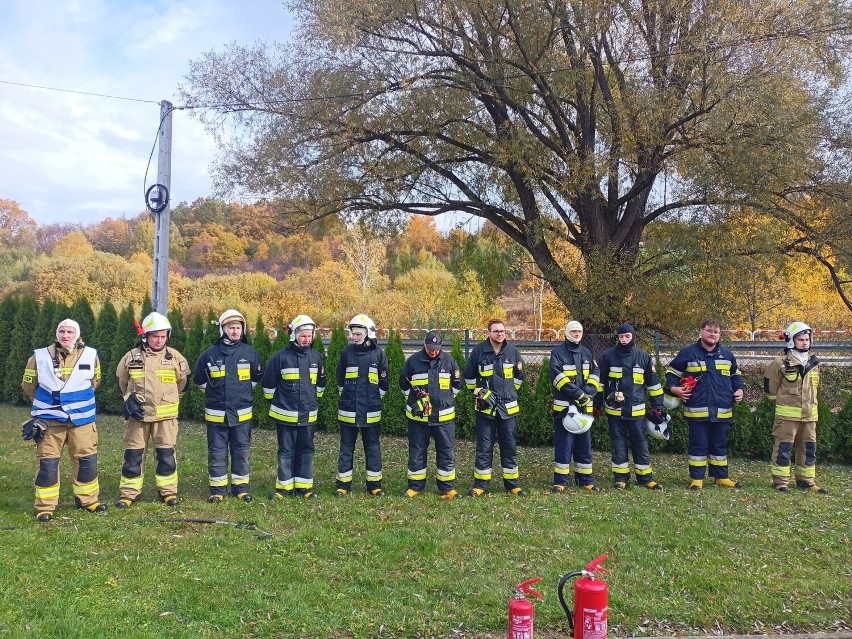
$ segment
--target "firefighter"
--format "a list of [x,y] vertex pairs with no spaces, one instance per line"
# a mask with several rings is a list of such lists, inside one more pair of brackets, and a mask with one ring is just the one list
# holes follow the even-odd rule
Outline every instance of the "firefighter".
[[553,418],[555,453],[553,493],[563,493],[570,484],[571,461],[573,456],[575,484],[586,491],[597,491],[592,474],[591,430],[579,424],[575,430],[571,416],[567,417],[569,425],[562,423],[572,406],[577,413],[590,417],[593,412],[593,398],[601,390],[597,365],[590,350],[580,344],[583,334],[583,325],[577,321],[570,321],[566,326],[566,340],[551,351],[549,371],[550,379],[553,386]]
[[288,325],[290,344],[272,356],[263,375],[263,395],[271,402],[269,414],[277,423],[278,459],[277,478],[274,491],[268,495],[270,499],[282,499],[286,496],[316,499],[317,495],[313,489],[314,427],[318,417],[319,400],[324,392],[326,384],[326,375],[321,355],[311,347],[315,334],[316,325],[308,315],[299,315]]
[[194,381],[205,395],[205,417],[208,449],[209,495],[207,502],[220,503],[227,496],[229,452],[231,465],[231,494],[240,501],[249,502],[253,499],[250,490],[250,449],[252,430],[254,388],[262,378],[263,366],[260,356],[246,341],[246,319],[238,310],[228,309],[220,316],[218,322],[220,338],[200,355],[194,369]]
[[400,373],[399,386],[407,398],[406,405],[409,451],[406,498],[414,498],[425,489],[429,439],[434,438],[436,455],[436,483],[442,499],[453,500],[463,497],[455,488],[456,479],[455,464],[455,397],[462,388],[461,372],[454,358],[442,350],[443,339],[440,333],[435,329],[428,331],[422,349],[407,359]]
[[709,475],[717,486],[734,489],[740,489],[742,484],[729,478],[727,454],[730,427],[733,415],[733,404],[743,400],[743,383],[734,353],[720,344],[720,325],[715,319],[706,319],[702,321],[699,340],[683,349],[669,364],[666,372],[665,391],[667,397],[675,397],[684,403],[684,414],[688,427],[688,460],[691,490],[701,490],[709,467]]
[[525,376],[522,359],[517,348],[506,340],[506,331],[502,320],[493,319],[488,322],[488,338],[474,347],[466,362],[463,373],[466,385],[475,394],[476,434],[476,455],[474,473],[474,484],[468,493],[472,497],[479,497],[488,493],[492,472],[493,452],[495,440],[499,443],[504,488],[513,495],[521,496],[526,494],[520,486],[516,452],[516,418],[520,411],[517,392]]
[[73,490],[75,505],[92,513],[101,513],[107,511],[107,505],[99,502],[99,491],[95,391],[101,380],[100,363],[95,349],[86,346],[81,339],[79,323],[71,319],[65,319],[58,324],[56,331],[56,342],[48,347],[35,350],[25,366],[22,382],[23,391],[32,401],[31,419],[23,424],[23,438],[36,441],[38,469],[35,479],[35,515],[38,521],[45,522],[52,520],[58,502],[60,487],[59,467],[61,454],[66,445],[74,466]]
[[152,312],[143,319],[140,329],[141,342],[122,357],[117,366],[116,372],[119,388],[124,400],[124,456],[119,487],[119,498],[115,506],[122,509],[129,508],[140,496],[143,484],[146,453],[149,438],[153,442],[156,458],[155,481],[159,497],[167,506],[174,507],[181,503],[178,494],[178,479],[175,450],[178,432],[178,410],[180,398],[186,387],[190,371],[187,361],[179,351],[166,346],[172,330],[168,318],[157,312]]
[[604,390],[593,398],[597,415],[602,408],[607,417],[612,448],[611,457],[612,463],[613,487],[617,490],[624,490],[630,486],[630,469],[628,461],[628,444],[631,450],[637,485],[653,490],[662,490],[662,485],[654,480],[646,434],[646,393],[655,415],[662,415],[663,391],[659,378],[650,356],[635,344],[636,332],[632,325],[625,323],[617,328],[618,343],[603,353],[600,359],[600,380]]
[[817,396],[819,380],[819,360],[811,351],[813,330],[804,322],[793,322],[786,328],[784,354],[774,359],[765,369],[764,392],[776,404],[773,434],[774,440],[770,469],[774,487],[781,492],[788,492],[791,472],[792,454],[795,448],[795,468],[794,473],[797,487],[810,493],[827,494],[828,490],[816,484],[816,429],[818,418],[818,407]]
[[380,427],[383,400],[389,388],[389,364],[384,350],[377,345],[376,324],[366,315],[360,314],[353,317],[347,326],[350,342],[341,353],[336,372],[336,379],[340,394],[338,409],[338,421],[340,433],[340,448],[338,464],[336,497],[344,497],[352,488],[354,448],[360,431],[365,456],[366,470],[366,490],[369,495],[377,497],[386,495],[382,489],[382,468],[380,438]]

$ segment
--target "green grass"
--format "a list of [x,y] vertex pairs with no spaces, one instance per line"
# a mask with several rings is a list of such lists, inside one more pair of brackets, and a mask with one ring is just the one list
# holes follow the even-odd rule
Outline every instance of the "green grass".
[[[735,459],[731,473],[747,485],[740,493],[710,488],[697,495],[686,490],[686,458],[657,455],[652,460],[665,490],[661,494],[634,488],[624,494],[609,490],[608,459],[595,455],[595,472],[603,492],[551,496],[552,450],[521,448],[518,461],[528,498],[511,498],[494,482],[495,493],[487,498],[442,502],[434,491],[434,454],[430,451],[429,492],[412,501],[403,500],[407,454],[404,439],[383,439],[386,498],[372,499],[363,494],[363,456],[356,456],[356,491],[344,500],[332,498],[338,443],[336,433],[317,435],[316,480],[320,501],[268,502],[275,475],[274,433],[256,430],[253,445],[253,503],[207,504],[206,446],[202,425],[183,422],[178,447],[181,505],[172,511],[154,500],[152,457],[148,461],[143,503],[101,517],[73,509],[69,459],[63,458],[60,508],[53,523],[39,524],[32,515],[33,445],[19,438],[24,409],[0,405],[0,551],[2,558],[0,637],[174,638],[383,637],[502,637],[506,627],[506,602],[517,582],[540,575],[545,601],[536,603],[536,633],[543,637],[568,636],[555,588],[559,577],[608,551],[609,621],[612,635],[702,634],[712,632],[757,633],[847,629],[852,600],[852,490],[849,467],[819,465],[818,474],[831,495],[777,494],[769,486],[768,465]],[[122,454],[120,420],[108,416],[99,420],[102,499],[112,504],[116,498]],[[457,463],[461,489],[469,487],[474,452],[472,442],[460,442]],[[205,518],[258,526],[258,530],[172,521],[181,518]]]

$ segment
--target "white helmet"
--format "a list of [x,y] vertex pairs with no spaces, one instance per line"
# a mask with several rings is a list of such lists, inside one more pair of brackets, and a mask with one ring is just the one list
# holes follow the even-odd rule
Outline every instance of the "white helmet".
[[163,330],[169,331],[167,337],[170,337],[172,328],[168,319],[163,315],[157,312],[152,312],[143,319],[141,326],[145,334]]
[[364,314],[358,314],[352,318],[346,327],[350,332],[353,327],[362,327],[366,329],[368,338],[375,340],[377,336],[376,332],[377,329],[373,320]]
[[813,338],[813,331],[811,327],[803,322],[792,322],[786,329],[784,332],[784,337],[786,341],[785,347],[789,349],[794,349],[794,338],[799,335],[806,332]]
[[229,309],[220,315],[218,322],[220,337],[224,335],[224,330],[226,325],[235,321],[239,321],[242,325],[244,336],[246,332],[246,318],[238,311],[233,309]]
[[681,398],[669,394],[664,392],[663,404],[665,409],[670,410],[674,410],[680,406],[682,402]]
[[290,334],[290,342],[296,342],[296,334],[299,329],[305,327],[310,326],[312,332],[311,335],[311,341],[313,342],[315,335],[316,324],[308,315],[300,314],[293,319],[287,327]]
[[590,429],[594,420],[592,415],[580,412],[578,408],[574,405],[570,405],[563,416],[562,421],[564,428],[569,432],[575,434],[580,434],[584,433]]
[[668,441],[671,436],[671,430],[669,426],[671,416],[667,414],[662,414],[659,424],[650,417],[646,418],[645,423],[647,432],[652,438]]

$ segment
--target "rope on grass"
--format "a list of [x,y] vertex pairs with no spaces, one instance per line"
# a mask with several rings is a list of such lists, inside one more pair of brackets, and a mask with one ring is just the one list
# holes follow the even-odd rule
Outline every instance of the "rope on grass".
[[204,519],[200,518],[171,518],[153,519],[152,518],[139,520],[140,525],[146,523],[191,523],[211,525],[223,525],[230,526],[236,529],[255,531],[259,533],[256,538],[260,540],[269,539],[273,537],[272,533],[259,529],[258,526],[252,523],[238,522],[234,522],[223,520]]

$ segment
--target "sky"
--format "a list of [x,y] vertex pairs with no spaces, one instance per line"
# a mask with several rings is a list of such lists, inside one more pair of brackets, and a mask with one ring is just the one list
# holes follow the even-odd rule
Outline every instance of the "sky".
[[[0,0],[4,26],[0,46],[0,199],[14,200],[40,225],[56,223],[90,224],[109,218],[134,217],[145,209],[144,186],[157,182],[157,150],[147,164],[158,132],[161,100],[168,100],[178,107],[177,88],[188,72],[189,62],[212,50],[220,51],[229,43],[286,42],[294,23],[280,0]],[[172,125],[171,206],[214,194],[209,168],[217,152],[213,138],[185,111],[174,111]],[[75,93],[71,91],[129,98],[115,99]],[[21,84],[65,90],[47,90]]]

